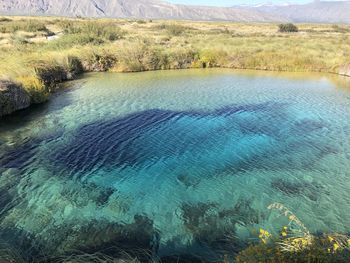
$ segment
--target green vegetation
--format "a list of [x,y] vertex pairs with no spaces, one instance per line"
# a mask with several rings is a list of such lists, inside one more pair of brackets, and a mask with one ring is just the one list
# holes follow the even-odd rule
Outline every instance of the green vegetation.
[[165,23],[158,25],[155,28],[157,29],[164,30],[171,36],[178,36],[182,34],[188,29],[191,29],[189,28],[179,24],[173,23],[169,24]]
[[20,20],[11,22],[11,20],[4,18],[0,20],[2,23],[0,27],[0,32],[3,33],[14,33],[18,31],[33,32],[38,32],[40,31],[50,33],[50,31],[46,28],[46,24],[44,22],[30,19],[31,20]]
[[297,26],[291,23],[286,23],[288,24],[280,24],[279,27],[279,32],[297,32],[299,31]]
[[[120,72],[205,67],[217,67],[281,71],[327,72],[336,73],[350,63],[350,25],[298,25],[299,31],[293,34],[282,34],[274,24],[247,24],[215,22],[167,21],[130,20],[104,19],[95,20],[83,19],[2,17],[0,21],[0,79],[10,79],[23,85],[33,96],[32,102],[40,102],[46,99],[57,83],[74,77],[81,72],[98,71],[113,71]],[[292,26],[286,26],[289,33]]]
[[285,263],[294,262],[335,262],[344,263],[349,262],[350,254],[350,236],[339,234],[326,234],[312,235],[302,223],[294,214],[281,204],[276,203],[269,206],[269,209],[275,209],[279,211],[281,215],[286,217],[289,221],[289,224],[282,229],[278,236],[274,236],[267,231],[260,229],[259,234],[259,242],[251,245],[239,253],[236,257],[236,262],[240,263],[241,262],[264,262],[268,263],[277,262]]

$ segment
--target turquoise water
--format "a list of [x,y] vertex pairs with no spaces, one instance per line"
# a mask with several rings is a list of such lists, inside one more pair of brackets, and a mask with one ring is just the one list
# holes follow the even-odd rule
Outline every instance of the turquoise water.
[[13,249],[33,261],[38,258],[55,258],[68,255],[76,251],[87,253],[99,252],[112,256],[120,255],[122,250],[147,262],[149,257],[164,257],[172,255],[195,255],[209,261],[220,259],[224,253],[235,253],[257,238],[256,229],[263,228],[275,234],[289,221],[266,208],[274,202],[281,203],[294,212],[311,232],[350,232],[350,180],[350,89],[346,80],[336,77],[317,75],[261,73],[257,72],[237,72],[229,70],[188,70],[124,74],[106,73],[91,74],[71,83],[48,103],[3,119],[0,124],[0,245]]

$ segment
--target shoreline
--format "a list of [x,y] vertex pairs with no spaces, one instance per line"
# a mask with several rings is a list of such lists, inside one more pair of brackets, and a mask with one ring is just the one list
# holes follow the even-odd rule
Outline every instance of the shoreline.
[[[96,72],[139,72],[161,70],[171,70],[195,68],[225,68],[235,70],[246,70],[280,72],[306,72],[325,73],[350,76],[350,65],[349,54],[350,27],[343,25],[297,24],[298,32],[280,32],[277,24],[213,23],[185,21],[107,20],[96,20],[37,18],[8,18],[0,22],[1,29],[0,36],[0,116],[6,115],[29,106],[24,103],[30,100],[30,104],[37,104],[47,101],[60,83],[77,78],[81,73]],[[7,88],[6,82],[10,81],[23,93],[13,92]],[[57,36],[53,41],[47,39],[51,36]]]
[[[103,70],[98,69],[92,70],[86,70],[79,67],[78,71],[74,72],[65,72],[65,76],[60,71],[61,78],[54,77],[55,72],[45,72],[46,80],[44,76],[41,80],[44,84],[44,89],[48,91],[47,97],[44,100],[37,102],[30,101],[30,96],[25,96],[26,91],[21,84],[6,80],[0,80],[0,103],[4,103],[3,110],[0,106],[0,118],[11,115],[23,110],[29,110],[32,106],[47,102],[54,93],[62,88],[61,85],[77,79],[88,73],[111,72],[122,74],[131,73],[137,73],[153,71],[181,70],[196,69],[230,69],[234,71],[240,70],[245,71],[250,71],[278,73],[317,73],[327,75],[327,74],[332,75],[349,78],[350,76],[350,67],[347,67],[349,71],[347,72],[341,72],[313,71],[299,71],[277,70],[253,68],[239,68],[223,66],[196,67],[191,65],[183,68],[156,69],[150,70],[126,71],[111,71],[110,68]],[[6,109],[6,105],[11,105],[15,105],[15,109],[11,110]],[[13,93],[10,89],[15,89],[16,91],[21,93],[22,98],[17,94]],[[1,96],[5,89],[5,99],[1,100]],[[6,94],[6,88],[8,88],[7,93],[9,94]]]

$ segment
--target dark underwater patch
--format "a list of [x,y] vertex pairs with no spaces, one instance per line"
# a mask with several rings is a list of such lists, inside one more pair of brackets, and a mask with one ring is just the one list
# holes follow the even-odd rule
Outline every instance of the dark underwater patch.
[[135,142],[143,133],[157,125],[159,125],[176,117],[178,114],[170,111],[152,110],[148,110],[141,113],[136,113],[121,119],[116,119],[108,121],[92,123],[84,126],[79,129],[74,136],[70,144],[57,151],[50,157],[55,163],[63,165],[71,170],[83,172],[88,171],[101,162],[106,165],[108,164],[121,165],[134,165],[141,162],[143,154],[138,146]]
[[5,168],[12,168],[23,169],[32,159],[40,141],[34,140],[27,140],[20,145],[10,149],[1,155],[0,156],[0,167]]
[[[244,136],[251,136],[258,135],[270,137],[281,144],[270,154],[271,149],[257,149],[253,156],[232,164],[239,171],[260,168],[264,168],[281,166],[282,170],[286,165],[286,161],[279,156],[292,156],[296,151],[301,153],[306,150],[301,147],[311,148],[313,143],[318,145],[312,148],[320,155],[329,153],[326,143],[315,142],[306,136],[310,133],[318,132],[319,128],[324,128],[326,124],[307,120],[294,124],[290,121],[286,104],[276,103],[261,103],[227,107],[217,110],[206,112],[195,111],[191,112],[184,111],[179,112],[155,109],[135,113],[125,117],[92,123],[82,126],[77,130],[68,144],[57,149],[49,156],[49,160],[62,169],[69,170],[69,175],[73,172],[83,174],[96,168],[103,167],[107,169],[128,167],[140,168],[150,161],[156,162],[157,160],[169,158],[173,156],[181,156],[187,151],[193,151],[193,155],[211,147],[218,147],[215,135],[220,134],[224,135],[228,132],[239,132]],[[300,127],[304,128],[299,132],[303,134],[289,143],[286,139],[290,131]],[[201,129],[204,117],[207,121],[209,130],[197,133],[195,129]],[[225,118],[225,125],[216,123],[216,118]],[[271,154],[281,158],[275,162],[270,158]],[[301,149],[289,146],[293,144],[299,143]],[[299,160],[292,164],[298,164]]]
[[8,211],[14,207],[19,203],[19,198],[16,197],[17,193],[15,186],[16,186],[20,179],[17,169],[6,169],[8,170],[1,171],[0,174],[0,217],[4,215]]
[[161,263],[202,263],[206,262],[204,259],[198,256],[187,254],[183,254],[185,255],[173,255],[161,257],[160,260]]
[[73,231],[69,236],[75,236],[75,238],[66,243],[64,242],[61,244],[66,250],[77,251],[88,254],[101,253],[118,259],[124,255],[128,255],[132,258],[136,258],[143,262],[149,262],[150,259],[157,254],[159,248],[160,236],[159,232],[154,228],[152,220],[142,215],[135,215],[134,222],[129,224],[113,223],[101,220],[99,221],[92,221],[87,225],[81,227],[75,232]]
[[61,244],[57,247],[48,247],[47,244],[40,242],[37,238],[30,234],[16,228],[8,228],[0,230],[0,248],[6,248],[10,256],[18,250],[18,256],[26,262],[56,262],[56,260],[80,258],[90,255],[90,260],[95,254],[97,259],[99,255],[117,259],[129,258],[130,259],[137,259],[141,262],[150,262],[158,253],[160,238],[158,231],[153,226],[153,221],[144,216],[140,215],[135,215],[133,223],[127,224],[111,223],[103,220],[95,221],[91,221],[89,224],[78,227],[78,223],[75,228],[66,228],[66,232],[60,229],[60,234],[62,237]]
[[325,188],[325,187],[320,184],[316,183],[312,183],[305,181],[295,181],[278,178],[271,182],[271,187],[281,192],[286,195],[293,196],[304,196],[308,198],[312,201],[317,201],[320,197],[321,195],[328,194],[328,193]]
[[[8,259],[21,260],[20,262],[38,262],[38,258],[42,260],[42,262],[47,262],[43,260],[49,256],[46,254],[45,245],[39,242],[32,234],[16,228],[6,228],[4,229],[0,229],[0,254],[5,253],[1,259],[6,256]],[[10,262],[17,262],[15,261],[7,261]]]
[[185,186],[187,188],[192,187],[196,187],[200,182],[200,178],[189,175],[191,174],[182,173],[177,176],[177,178],[178,182]]
[[195,242],[204,247],[220,253],[225,252],[229,254],[239,251],[246,245],[235,237],[235,230],[237,225],[243,225],[258,224],[263,216],[253,209],[252,209],[250,200],[240,199],[233,208],[220,210],[217,204],[211,203],[204,203],[190,204],[184,203],[182,206],[184,225],[193,236]]
[[40,137],[26,138],[21,142],[16,145],[3,148],[2,153],[0,153],[0,168],[15,168],[23,173],[26,167],[31,164],[36,157],[37,151],[39,146],[44,143],[49,143],[59,138],[63,135],[64,129],[57,129],[53,132],[43,133]]

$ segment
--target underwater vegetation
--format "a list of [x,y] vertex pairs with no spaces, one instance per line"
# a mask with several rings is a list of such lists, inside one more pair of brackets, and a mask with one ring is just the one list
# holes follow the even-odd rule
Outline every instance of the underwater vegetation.
[[291,196],[304,196],[308,198],[313,201],[317,201],[318,198],[322,195],[327,195],[329,194],[323,185],[321,185],[316,182],[311,183],[306,181],[296,181],[296,182],[289,180],[289,181],[285,179],[281,178],[277,178],[277,179],[271,182],[271,184],[272,188],[276,189],[285,194]]
[[[304,254],[314,246],[325,246],[324,254],[328,257],[347,254],[346,241],[350,212],[348,208],[349,127],[348,92],[335,87],[325,79],[305,80],[240,75],[210,70],[182,71],[121,74],[103,73],[88,75],[51,101],[33,112],[29,111],[2,121],[0,128],[0,259],[6,262],[146,262],[206,262],[265,261],[263,257],[279,259],[275,254],[280,253],[282,259],[296,258],[305,259]],[[266,209],[273,202],[281,202],[298,216],[298,220],[289,213],[282,217],[278,209]],[[295,251],[291,249],[306,245],[307,249]]]
[[[149,181],[167,182],[179,188],[179,194],[186,194],[186,190],[199,191],[206,180],[218,179],[243,178],[246,174],[259,170],[269,169],[275,172],[282,170],[299,171],[312,170],[319,159],[336,153],[338,149],[326,140],[319,140],[319,135],[327,133],[328,123],[320,120],[301,119],[291,121],[288,103],[265,103],[235,105],[211,111],[175,111],[155,109],[132,113],[120,118],[114,118],[88,123],[77,128],[74,132],[63,138],[64,129],[37,138],[25,139],[17,145],[3,147],[5,153],[0,157],[1,171],[0,189],[1,199],[1,243],[6,251],[18,249],[25,262],[82,262],[86,260],[111,262],[118,257],[124,262],[150,262],[155,259],[161,262],[210,262],[220,260],[233,260],[238,253],[241,259],[256,248],[250,247],[248,240],[238,237],[243,233],[248,236],[268,218],[268,213],[256,208],[256,197],[242,195],[230,204],[223,206],[219,201],[174,200],[169,211],[159,204],[159,209],[145,207],[146,193],[154,192],[154,199],[163,196],[152,187],[162,188],[162,184],[154,185]],[[270,188],[290,197],[303,196],[317,202],[320,193],[328,194],[321,183],[271,177],[267,179]],[[153,216],[160,212],[162,218],[171,218],[179,233],[169,236],[158,218]],[[42,145],[56,145],[47,152],[43,151],[44,157],[40,157]],[[301,152],[309,152],[308,158],[300,157]],[[31,168],[34,162],[40,169]],[[195,170],[191,168],[193,164],[199,167]],[[224,134],[219,137],[212,134]]]

